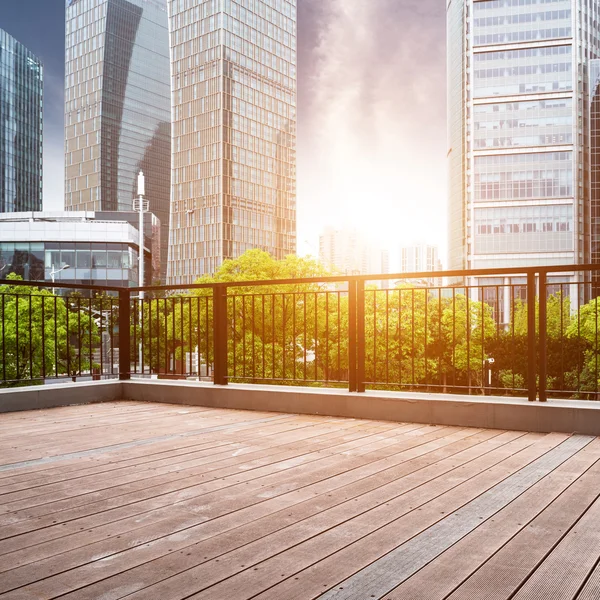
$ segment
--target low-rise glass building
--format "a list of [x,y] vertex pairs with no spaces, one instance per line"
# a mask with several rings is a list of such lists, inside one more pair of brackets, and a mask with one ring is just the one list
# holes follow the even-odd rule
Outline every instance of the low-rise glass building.
[[[134,287],[138,285],[139,231],[133,224],[137,218],[136,213],[119,213],[120,220],[108,219],[106,213],[82,212],[35,213],[17,213],[0,215],[0,278],[4,279],[10,273],[14,273],[28,280],[52,282],[53,273],[56,282],[97,285]],[[156,255],[160,255],[160,242],[152,234],[161,228],[155,216],[148,212],[144,249],[145,263],[145,283],[149,284],[160,275],[160,263],[153,260],[153,248]]]

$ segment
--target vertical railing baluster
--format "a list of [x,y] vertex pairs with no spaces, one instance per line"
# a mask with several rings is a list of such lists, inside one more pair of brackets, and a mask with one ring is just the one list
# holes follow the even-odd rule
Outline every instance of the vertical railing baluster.
[[527,274],[527,309],[528,325],[527,329],[528,341],[528,400],[533,403],[537,398],[536,365],[536,352],[537,348],[536,331],[536,273],[530,270]]
[[547,292],[547,273],[544,271],[540,271],[538,280],[539,290],[539,342],[538,346],[539,364],[539,389],[538,393],[540,402],[546,402],[547,398],[546,385],[547,387]]
[[365,283],[363,279],[357,280],[357,324],[356,328],[357,342],[357,392],[364,393],[366,388],[365,383]]
[[41,304],[41,344],[42,366],[42,381],[45,382],[46,376],[46,353],[45,326],[46,322],[45,315],[45,297],[43,294],[40,296]]
[[214,373],[214,385],[227,385],[227,286],[220,284],[213,286],[213,316],[214,362],[215,366]]
[[356,280],[350,280],[348,283],[348,357],[349,379],[349,392],[358,392],[357,377],[357,318],[358,290]]
[[119,380],[129,380],[131,376],[131,309],[130,294],[129,289],[125,288],[119,291],[119,299],[118,303],[119,313]]

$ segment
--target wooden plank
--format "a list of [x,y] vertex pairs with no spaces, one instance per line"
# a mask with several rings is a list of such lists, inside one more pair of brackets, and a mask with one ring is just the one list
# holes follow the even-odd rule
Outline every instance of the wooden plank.
[[[312,481],[317,477],[328,477],[339,468],[339,455],[320,457],[313,469],[308,468],[297,461],[289,467],[293,469],[302,466],[302,472],[300,476],[286,473],[279,465],[267,465],[267,472],[257,481],[250,486],[248,480],[252,478],[250,473],[235,474],[236,480],[233,485],[239,487],[245,484],[239,491],[235,490],[223,494],[222,488],[226,485],[221,479],[215,480],[215,490],[222,489],[218,494],[213,493],[205,496],[203,509],[211,505],[209,498],[214,496],[214,502],[220,503],[226,500],[236,500],[249,504],[265,499],[265,489],[268,484],[276,486],[283,494],[283,490],[294,489]],[[38,560],[35,564],[31,562],[31,569],[28,564],[18,569],[13,569],[10,578],[14,578],[19,570],[19,578],[30,575],[37,578],[43,571],[43,561],[39,561],[38,557],[29,556],[30,560]],[[174,513],[169,501],[164,515],[156,515],[150,522],[156,521]],[[195,510],[192,515],[188,512],[188,519],[192,518],[197,523],[206,519]],[[92,555],[97,550],[91,545],[75,553],[87,556],[91,551]],[[358,462],[362,463],[366,459],[362,457],[347,457],[348,463]],[[188,508],[182,505],[182,509],[174,518],[180,521]],[[196,508],[198,502],[192,498],[187,498],[182,504],[190,504]],[[65,554],[63,552],[60,563],[63,569],[67,564]],[[137,528],[141,528],[139,517],[132,520]],[[347,442],[339,447],[341,452],[351,442]],[[48,562],[48,568],[55,568],[50,565],[52,558],[45,561]],[[150,533],[150,539],[154,539],[157,533]],[[4,569],[10,562],[6,562],[0,568]],[[183,526],[189,526],[189,522],[183,521]],[[118,526],[124,525],[122,519]],[[89,531],[83,537],[90,536]],[[287,482],[288,487],[281,486]],[[382,439],[380,443],[384,443],[386,439]],[[135,536],[142,535],[134,532]]]
[[[149,474],[158,475],[215,462],[222,458],[232,456],[228,448],[221,449],[217,447],[197,451],[187,458],[167,459],[165,464],[150,465],[146,468],[135,465],[115,473],[111,471],[104,473],[94,472],[89,475],[77,478],[77,485],[71,485],[70,480],[44,483],[33,487],[12,491],[3,489],[0,495],[0,502],[10,510],[15,511],[45,503],[53,503],[68,498],[147,479]],[[281,443],[269,447],[277,448],[301,440],[309,439],[321,433],[335,432],[355,426],[351,422],[343,425],[325,421],[324,424],[303,428],[296,432],[288,431],[279,436]],[[260,445],[255,444],[239,449],[239,456],[264,451]],[[229,427],[221,425],[200,430],[197,435],[219,431]],[[151,444],[153,440],[144,440],[143,444]],[[181,434],[173,437],[174,440],[187,434]],[[33,498],[33,503],[26,500]]]
[[[141,513],[144,509],[153,510],[158,506],[140,506],[137,502],[148,497],[146,493],[142,498],[139,494],[126,494],[108,503],[99,502],[97,510],[88,505],[78,509],[56,513],[35,521],[36,525],[45,529],[41,532],[42,538],[52,529],[60,531],[59,535],[63,535],[91,527],[98,524],[107,523]],[[443,428],[424,428],[411,433],[424,432],[414,444],[423,443],[432,436],[437,437],[443,435]],[[29,522],[14,525],[11,530],[12,535],[16,535],[20,532],[28,531]],[[171,490],[173,486],[163,486],[159,487],[157,493],[163,495]],[[159,503],[158,507],[163,506],[168,507],[170,503],[168,501]],[[212,479],[216,479],[225,474],[221,472],[216,474]],[[163,508],[162,513],[171,514],[168,508]],[[191,483],[184,481],[183,489]],[[53,521],[57,524],[54,528],[52,526]],[[181,499],[175,496],[173,500]],[[134,510],[129,506],[133,504]],[[426,431],[432,432],[427,435]]]
[[[292,598],[318,595],[443,519],[443,515],[457,510],[516,472],[542,456],[567,439],[565,435],[551,434],[540,439],[527,436],[495,451],[479,463],[483,470],[473,470],[474,461],[459,468],[454,478],[443,478],[435,495],[423,498],[420,494],[410,500],[411,504],[406,507],[406,497],[400,499],[399,504],[392,502],[384,504],[321,535],[307,541],[257,566],[258,572],[244,571],[192,598],[206,598],[229,594],[240,599],[254,596],[269,598]],[[295,576],[302,580],[300,591]]]
[[93,471],[102,467],[110,468],[116,465],[136,464],[143,459],[153,460],[155,456],[174,454],[180,451],[210,443],[237,444],[249,439],[262,438],[281,431],[311,426],[313,422],[307,422],[296,416],[280,415],[273,418],[268,417],[232,423],[230,427],[217,432],[205,433],[198,437],[192,436],[171,439],[161,442],[154,442],[151,447],[135,447],[130,449],[108,450],[98,455],[87,458],[80,457],[70,460],[65,459],[58,464],[37,467],[19,468],[16,473],[0,472],[0,485],[15,483],[34,483],[57,479],[63,475],[70,476]]
[[[248,498],[247,488],[241,487],[238,492],[230,497],[226,511],[218,508],[224,501],[218,496],[214,497],[217,503],[213,508],[217,510],[216,515],[220,512],[230,512],[245,505],[250,505],[257,502],[271,502],[271,494],[266,495],[262,493],[260,487],[256,489],[253,497]],[[56,563],[60,562],[60,568],[71,568],[77,563],[71,563],[67,560],[70,553],[61,554],[60,561],[51,560],[31,565],[30,569],[25,568],[10,573],[11,578],[20,574],[19,581],[24,581],[21,577],[25,576],[37,580],[43,577],[46,568],[56,569]],[[114,540],[103,542],[103,546],[96,544],[85,548],[79,552],[75,551],[75,560],[85,563],[99,556],[103,556],[102,549],[106,545],[110,546],[115,544]],[[294,485],[288,488],[276,484],[281,494],[301,487],[303,477],[309,483],[310,478],[302,476],[294,478]],[[337,458],[337,471],[344,471],[346,466],[356,461],[364,462],[364,457],[358,458],[348,457],[345,463]],[[140,537],[136,535],[134,544],[131,540],[126,539],[121,542],[125,547],[143,543]],[[79,570],[70,584],[80,584],[82,575]],[[97,572],[100,565],[96,564],[92,566],[91,573]],[[112,564],[118,566],[123,562],[119,560],[108,563],[108,567]],[[72,571],[66,575],[70,577],[77,572]],[[44,581],[44,586],[49,585],[48,581]],[[157,534],[150,531],[150,534],[155,536]]]
[[[500,437],[498,432],[482,432],[452,443],[437,450],[423,454],[421,458],[412,458],[397,467],[380,471],[349,484],[348,471],[321,484],[308,487],[300,498],[289,495],[294,504],[281,504],[286,500],[284,495],[275,503],[272,499],[263,503],[262,514],[248,514],[241,520],[243,510],[230,514],[230,518],[213,520],[197,529],[200,538],[191,535],[182,546],[164,538],[133,551],[123,552],[105,569],[103,564],[100,568],[90,565],[87,572],[106,577],[120,571],[122,575],[103,580],[96,584],[74,592],[73,598],[114,598],[114,590],[126,586],[131,590],[133,581],[142,588],[190,568],[198,564],[198,557],[203,557],[203,561],[214,558],[313,516],[342,503],[349,503],[369,491],[378,490],[389,483],[396,482],[402,477],[419,470],[424,473],[427,466],[445,463],[445,470],[452,469],[450,458],[463,453],[466,457],[468,447],[485,454],[486,440]],[[77,572],[79,586],[88,576],[84,569]],[[333,479],[338,479],[338,488],[331,484]],[[264,512],[270,503],[271,513]],[[223,527],[225,520],[229,520],[227,527]],[[429,478],[434,476],[430,469]],[[457,438],[458,434],[449,437]]]
[[514,600],[540,600],[550,598],[554,600],[573,600],[597,563],[600,556],[600,529],[598,525],[600,517],[600,499],[597,499],[583,516],[544,560],[514,596]]
[[483,522],[490,518],[591,442],[594,438],[587,436],[573,436],[560,445],[499,483],[478,497],[413,538],[355,574],[328,593],[322,596],[323,600],[345,600],[370,597],[381,598],[479,526]]
[[[282,580],[282,575],[292,573],[320,560],[337,548],[345,546],[375,529],[387,525],[401,514],[409,515],[422,505],[465,480],[494,468],[496,463],[533,443],[538,437],[522,436],[495,447],[485,442],[478,458],[448,461],[443,476],[428,477],[422,473],[407,477],[397,485],[392,484],[384,490],[379,490],[335,507],[235,551],[206,562],[164,582],[142,590],[131,598],[185,597],[199,590],[205,589],[198,597],[223,597],[242,598],[249,597]],[[278,598],[287,598],[287,591]]]
[[[404,598],[415,600],[444,599],[463,583],[467,578],[522,530],[529,526],[535,527],[536,519],[547,509],[560,512],[569,505],[582,514],[596,498],[600,492],[596,487],[600,472],[600,440],[595,439],[592,443],[562,465],[496,515],[484,523],[386,596],[382,600],[398,600]],[[488,598],[488,589],[482,596]]]
[[544,561],[546,557],[580,518],[589,505],[597,501],[599,494],[597,479],[584,477],[581,481],[575,482],[574,489],[578,494],[577,500],[572,500],[569,495],[561,496],[491,558],[448,597],[453,600],[475,600],[479,598],[494,600],[504,600],[512,597],[537,567]]
[[[279,463],[276,470],[283,470],[285,466],[284,461],[300,457],[307,461],[324,457],[328,448],[341,447],[350,440],[360,443],[363,439],[379,434],[378,430],[373,431],[367,427],[354,427],[351,422],[344,427],[340,427],[334,436],[330,431],[324,434],[318,429],[308,430],[293,442],[289,442],[284,438],[271,439],[262,450],[247,451],[243,449],[232,449],[223,457],[220,453],[215,460],[205,460],[203,465],[190,469],[173,470],[173,472],[144,479],[137,483],[115,488],[109,488],[108,492],[90,493],[84,495],[83,499],[90,498],[89,502],[106,511],[109,507],[103,500],[114,498],[117,506],[132,504],[130,495],[137,493],[135,500],[139,501],[172,492],[189,489],[196,484],[202,484],[205,488],[212,483],[212,488],[219,489],[240,481],[248,481],[261,475],[259,468],[268,468],[274,464]],[[13,536],[48,524],[32,521],[4,528],[4,535]],[[58,521],[59,502],[40,505],[51,507],[50,523]],[[77,498],[77,504],[86,504],[84,500]],[[306,444],[307,438],[313,443],[309,448]],[[236,478],[230,482],[231,477]]]
[[576,597],[576,600],[598,600],[600,597],[600,564],[598,561],[595,568],[591,574],[580,592]]
[[[4,465],[0,466],[0,470],[5,471],[29,466],[33,466],[94,454],[105,452],[111,449],[119,450],[125,448],[146,443],[153,443],[165,440],[200,435],[211,431],[217,431],[216,427],[224,429],[240,421],[235,419],[232,423],[218,424],[224,417],[215,417],[214,424],[209,422],[200,429],[195,429],[197,425],[190,423],[185,426],[179,425],[176,417],[169,423],[163,422],[163,426],[159,429],[148,429],[142,426],[137,428],[129,427],[115,431],[113,427],[107,425],[97,436],[82,436],[80,431],[70,435],[70,439],[66,442],[53,435],[51,430],[45,433],[44,438],[48,440],[37,447],[33,445],[24,448],[20,446],[9,452],[5,450],[2,451]],[[277,416],[272,415],[266,419],[276,420]],[[17,458],[24,459],[22,455],[26,455],[25,460],[13,460]]]

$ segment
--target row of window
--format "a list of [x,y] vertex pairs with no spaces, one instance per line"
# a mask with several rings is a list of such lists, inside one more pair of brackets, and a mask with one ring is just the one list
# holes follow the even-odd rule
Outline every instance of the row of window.
[[482,1],[474,2],[473,11],[475,15],[502,8],[506,8],[528,6],[554,4],[564,2],[566,0],[486,0]]
[[551,57],[563,55],[572,55],[572,47],[569,45],[561,45],[559,46],[554,46],[535,48],[530,48],[514,50],[508,50],[488,52],[481,52],[475,53],[473,58],[475,63],[500,60],[504,61],[512,60],[521,61],[528,58],[541,57]]
[[474,27],[488,27],[511,26],[524,23],[540,22],[558,20],[566,20],[571,18],[571,10],[565,9],[566,10],[545,11],[537,12],[519,13],[507,14],[496,16],[491,16],[473,19]]
[[476,209],[475,214],[475,230],[477,235],[532,233],[539,232],[545,233],[556,232],[567,232],[572,230],[573,218],[573,205],[548,205],[545,206]]
[[569,144],[573,143],[573,135],[570,131],[565,133],[549,134],[539,135],[517,134],[498,137],[488,137],[476,138],[474,141],[474,148],[480,150],[484,149],[501,148],[520,147]]
[[510,31],[498,33],[479,35],[474,35],[473,39],[475,45],[492,45],[530,41],[572,37],[572,27],[562,27],[560,28],[538,29],[526,31]]
[[[571,73],[572,67],[572,62],[557,63],[534,65],[507,66],[499,68],[493,68],[474,70],[474,79],[504,78],[511,77],[521,77],[535,75],[545,75],[551,73],[553,74],[567,72]],[[475,84],[477,87],[477,80]]]

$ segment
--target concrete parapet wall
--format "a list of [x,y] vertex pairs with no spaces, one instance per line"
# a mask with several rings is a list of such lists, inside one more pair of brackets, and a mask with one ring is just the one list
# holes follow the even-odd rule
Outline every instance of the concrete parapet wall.
[[214,386],[208,383],[131,380],[123,382],[114,381],[62,384],[0,390],[0,413],[97,402],[127,400],[285,413],[322,415],[366,419],[539,432],[558,432],[600,435],[600,403],[572,400],[552,400],[545,404],[529,403],[526,399],[501,397],[463,396],[373,391],[362,394],[350,393],[346,390],[281,386],[247,385]]
[[64,383],[39,386],[0,389],[0,413],[40,409],[120,400],[122,399],[122,389],[119,381],[103,381],[102,382]]

